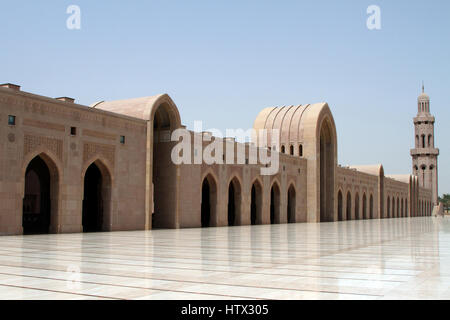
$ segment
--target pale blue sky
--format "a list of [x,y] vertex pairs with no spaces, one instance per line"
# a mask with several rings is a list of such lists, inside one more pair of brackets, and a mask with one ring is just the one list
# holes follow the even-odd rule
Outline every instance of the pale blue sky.
[[[384,0],[326,1],[200,1],[194,0],[162,1],[8,1],[2,0],[0,15],[1,48],[0,53],[0,82],[12,82],[22,85],[23,90],[48,96],[68,96],[76,98],[77,102],[87,104],[100,100],[111,100],[168,93],[179,107],[183,123],[193,129],[193,120],[204,120],[204,128],[250,128],[258,112],[265,107],[328,101],[334,115],[338,133],[339,164],[360,164],[383,163],[386,173],[410,173],[412,165],[409,150],[413,145],[413,118],[417,111],[416,102],[422,79],[431,98],[431,111],[436,117],[436,145],[440,148],[439,167],[439,193],[450,193],[450,149],[446,139],[450,135],[448,102],[450,83],[450,1],[388,1]],[[66,9],[71,3],[81,7],[81,30],[67,30],[66,25]],[[366,28],[367,7],[373,4],[381,7],[381,30],[371,31]]]

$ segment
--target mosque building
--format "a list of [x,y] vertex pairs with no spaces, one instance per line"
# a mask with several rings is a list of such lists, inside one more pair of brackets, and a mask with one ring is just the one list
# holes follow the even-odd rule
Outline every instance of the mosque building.
[[[410,175],[385,175],[382,164],[366,166],[339,166],[337,156],[337,132],[331,109],[327,103],[319,103],[266,108],[258,114],[254,123],[255,141],[243,144],[232,138],[211,137],[211,133],[188,131],[182,124],[177,106],[167,94],[116,101],[101,101],[89,106],[79,105],[69,97],[51,98],[22,91],[17,84],[0,84],[0,215],[0,235],[163,229],[290,223],[311,223],[365,219],[375,219],[429,216],[437,202],[437,159],[439,151],[434,144],[434,118],[430,113],[430,98],[423,92],[418,99],[418,113],[415,119],[415,148],[411,150],[414,172]],[[204,152],[211,143],[207,140],[220,141],[229,149],[245,151],[239,160],[238,151],[232,154],[233,161],[174,163],[172,155],[179,141],[173,141],[172,134],[181,128],[193,142],[200,136],[200,144],[192,144],[188,151],[194,158]],[[277,169],[271,174],[262,174],[268,163],[250,161],[254,150],[263,150],[271,157],[279,159]],[[265,132],[268,140],[277,142],[272,146],[261,148],[260,132]]]

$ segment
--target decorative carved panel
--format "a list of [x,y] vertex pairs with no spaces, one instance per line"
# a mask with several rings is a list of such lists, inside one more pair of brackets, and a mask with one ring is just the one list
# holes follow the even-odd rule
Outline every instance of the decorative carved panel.
[[115,158],[115,146],[95,143],[89,142],[85,142],[83,148],[83,161],[87,161],[92,158],[96,156],[101,156],[109,161],[112,166],[114,166]]
[[30,135],[26,134],[24,137],[24,156],[34,151],[40,147],[43,146],[49,150],[58,157],[59,160],[63,161],[63,144],[62,140],[58,139],[39,136]]

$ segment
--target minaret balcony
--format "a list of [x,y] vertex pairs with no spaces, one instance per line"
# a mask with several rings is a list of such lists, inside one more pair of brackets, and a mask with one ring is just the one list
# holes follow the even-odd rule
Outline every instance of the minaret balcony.
[[414,118],[414,124],[418,124],[420,121],[420,123],[427,122],[434,124],[435,120],[435,117],[429,114],[421,114]]
[[430,155],[439,155],[439,149],[437,148],[415,148],[410,151],[411,156],[418,156],[423,155],[421,156]]

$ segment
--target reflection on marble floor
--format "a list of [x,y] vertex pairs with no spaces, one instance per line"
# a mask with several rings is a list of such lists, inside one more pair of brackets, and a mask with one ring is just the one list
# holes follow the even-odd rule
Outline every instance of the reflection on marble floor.
[[100,233],[0,237],[0,299],[450,299],[450,218],[421,217],[377,220],[367,220],[314,224],[294,224],[193,229]]

